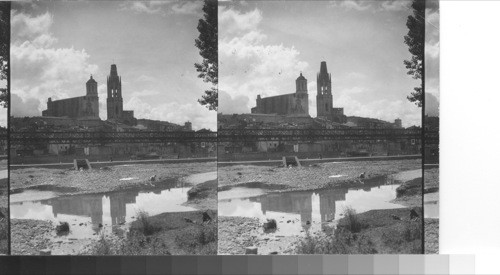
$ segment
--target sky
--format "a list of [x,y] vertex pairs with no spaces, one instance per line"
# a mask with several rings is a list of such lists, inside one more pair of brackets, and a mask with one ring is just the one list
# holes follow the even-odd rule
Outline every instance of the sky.
[[406,21],[411,12],[410,7],[411,1],[291,1],[219,2],[219,113],[248,113],[255,104],[256,95],[269,96],[295,92],[295,81],[301,71],[308,81],[309,101],[309,112],[312,117],[316,117],[316,75],[319,71],[321,61],[326,61],[328,70],[332,77],[333,107],[343,107],[345,115],[369,117],[392,121],[397,118],[401,118],[404,126],[421,125],[421,110],[406,98],[420,83],[407,73],[403,60],[411,58],[408,48],[404,43],[404,37],[407,33]]
[[203,15],[201,1],[180,1],[132,2],[112,1],[108,2],[88,1],[58,2],[39,2],[13,3],[11,19],[11,58],[12,104],[11,115],[16,116],[40,116],[50,96],[53,100],[85,95],[85,84],[91,74],[98,83],[101,119],[106,119],[106,79],[109,74],[111,64],[116,64],[122,80],[122,92],[125,110],[133,110],[136,118],[157,119],[182,124],[189,120],[195,130],[203,128],[216,129],[216,111],[210,111],[196,102],[209,86],[198,77],[194,64],[202,60],[193,42],[198,36],[197,23]]
[[427,1],[426,18],[426,39],[425,50],[426,48],[425,72],[426,82],[425,113],[430,116],[439,116],[439,102],[440,98],[439,89],[439,67],[440,53],[439,18],[439,3],[437,0]]

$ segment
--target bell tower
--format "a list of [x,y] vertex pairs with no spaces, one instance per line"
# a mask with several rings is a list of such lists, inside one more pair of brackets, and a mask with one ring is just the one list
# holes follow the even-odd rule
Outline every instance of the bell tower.
[[115,64],[111,64],[110,74],[107,79],[107,94],[108,92],[107,101],[107,119],[118,119],[122,118],[123,114],[123,102],[121,86],[121,77],[118,76],[117,70],[117,66]]
[[328,73],[327,68],[326,62],[322,60],[320,67],[320,71],[317,76],[317,117],[329,117],[331,113],[333,103],[331,83],[331,74]]

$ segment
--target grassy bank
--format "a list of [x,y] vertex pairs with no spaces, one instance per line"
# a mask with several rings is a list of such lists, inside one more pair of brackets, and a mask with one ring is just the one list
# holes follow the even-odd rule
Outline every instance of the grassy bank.
[[[180,163],[158,164],[144,164],[126,165],[103,167],[86,171],[76,171],[72,169],[25,168],[11,171],[10,188],[13,193],[28,189],[35,189],[57,191],[67,195],[91,193],[99,193],[119,190],[139,188],[143,189],[164,184],[170,184],[177,179],[183,178],[190,175],[198,173],[212,172],[216,170],[216,162],[201,162],[199,163]],[[154,182],[149,180],[156,175]]]
[[425,254],[438,254],[439,252],[439,219],[426,219],[424,220],[425,226],[424,224],[425,238]]
[[201,210],[205,210],[209,209],[216,210],[217,208],[217,188],[218,184],[217,180],[208,181],[203,183],[198,184],[191,188],[187,193],[188,197],[188,201],[183,205],[189,206]]
[[[100,255],[186,255],[190,254],[203,255],[215,255],[217,252],[217,212],[209,210],[207,211],[200,211],[173,213],[166,213],[149,217],[146,213],[140,213],[135,221],[131,225],[129,231],[120,238],[111,238],[105,235],[101,235],[100,239],[94,242],[83,254]],[[207,221],[204,213],[208,214],[212,220]]]
[[[372,210],[361,214],[357,214],[351,210],[347,210],[343,218],[339,220],[337,227],[332,235],[328,235],[321,233],[314,235],[308,235],[297,244],[297,254],[404,254],[418,254],[422,252],[421,242],[422,232],[420,219],[409,221],[410,209],[406,208],[404,209]],[[421,208],[414,208],[421,215]]]
[[0,254],[6,254],[8,251],[8,214],[8,178],[0,179]]
[[[245,165],[238,165],[218,168],[219,188],[228,188],[228,186],[239,186],[246,183],[256,182],[268,186],[273,186],[280,190],[285,189],[288,191],[295,190],[308,190],[330,188],[346,183],[359,184],[360,178],[360,174],[364,173],[366,179],[370,179],[388,175],[403,171],[412,170],[421,168],[421,160],[393,160],[391,161],[369,161],[334,163],[321,163],[308,166],[296,167],[290,169],[273,166]],[[344,176],[329,178],[333,175],[342,175]]]

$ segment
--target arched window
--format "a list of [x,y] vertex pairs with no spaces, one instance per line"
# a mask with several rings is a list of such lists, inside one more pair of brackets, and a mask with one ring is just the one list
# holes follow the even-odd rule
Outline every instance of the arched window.
[[325,111],[328,112],[328,105],[329,104],[325,103]]

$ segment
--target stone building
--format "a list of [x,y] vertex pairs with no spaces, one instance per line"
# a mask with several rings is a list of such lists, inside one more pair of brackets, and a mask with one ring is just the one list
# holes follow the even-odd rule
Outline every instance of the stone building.
[[123,110],[123,100],[122,93],[121,78],[117,72],[117,67],[115,64],[111,64],[110,74],[107,79],[107,119],[111,121],[115,121],[129,125],[136,125],[137,121],[134,117],[134,112],[127,110]]
[[317,76],[317,117],[325,118],[332,121],[339,123],[346,123],[346,117],[344,114],[344,108],[333,108],[332,86],[331,83],[331,74],[328,73],[327,68],[326,62],[322,60],[320,67],[320,71]]
[[47,102],[47,110],[42,111],[42,116],[51,117],[67,117],[71,118],[92,119],[99,119],[99,102],[97,88],[97,82],[91,76],[86,85],[86,96],[76,97],[58,100],[52,100],[50,97]]
[[256,107],[252,108],[251,111],[252,114],[275,114],[280,115],[303,116],[309,116],[308,102],[307,79],[301,74],[296,80],[296,92],[294,93],[262,98],[259,94],[256,100]]

